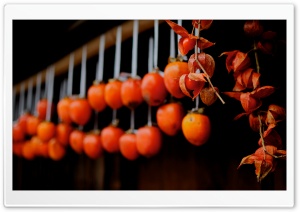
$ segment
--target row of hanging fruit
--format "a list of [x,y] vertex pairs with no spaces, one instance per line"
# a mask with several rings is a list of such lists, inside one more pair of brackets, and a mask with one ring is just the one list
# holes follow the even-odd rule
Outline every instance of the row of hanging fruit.
[[[22,115],[15,122],[13,128],[13,153],[18,156],[30,160],[39,157],[50,158],[54,160],[60,160],[66,155],[66,149],[69,145],[72,150],[79,154],[83,153],[93,159],[101,157],[104,151],[111,153],[120,153],[129,160],[135,160],[140,156],[151,157],[157,154],[163,145],[162,132],[169,136],[174,136],[182,129],[187,140],[191,143],[198,146],[204,144],[208,139],[210,132],[210,123],[208,117],[197,113],[190,113],[186,115],[183,107],[179,101],[166,102],[166,98],[169,93],[177,99],[185,96],[179,86],[179,76],[189,73],[188,64],[181,59],[175,60],[175,44],[174,33],[171,29],[171,37],[170,62],[165,68],[164,73],[157,68],[158,51],[158,23],[156,19],[154,26],[154,38],[149,39],[149,52],[148,73],[141,78],[137,73],[138,21],[134,21],[133,34],[132,61],[132,73],[120,73],[120,55],[122,30],[121,26],[117,28],[114,79],[109,79],[106,84],[103,80],[103,72],[105,37],[103,34],[100,38],[99,51],[99,60],[97,66],[95,82],[85,92],[86,66],[86,46],[82,50],[82,56],[80,90],[80,94],[76,95],[72,94],[74,55],[70,55],[69,69],[67,82],[63,81],[61,88],[60,99],[55,108],[53,101],[53,91],[55,67],[51,67],[47,70],[46,81],[46,98],[39,100],[41,91],[41,76],[37,75],[36,102],[36,109],[30,113],[22,111]],[[134,111],[144,100],[148,105],[148,124],[135,130],[134,118]],[[118,121],[116,117],[117,110],[124,106],[131,110],[130,129],[123,129],[118,126]],[[113,118],[110,125],[102,129],[98,129],[98,116],[107,106],[113,110]],[[88,132],[83,132],[83,126],[89,122],[94,111],[95,115],[94,129]],[[156,117],[157,126],[152,125],[151,114],[151,107],[158,107]],[[56,109],[59,120],[57,124],[50,121]],[[197,134],[199,126],[206,129],[201,135]],[[32,87],[28,86],[28,97],[32,95]],[[19,98],[24,98],[24,87]]]

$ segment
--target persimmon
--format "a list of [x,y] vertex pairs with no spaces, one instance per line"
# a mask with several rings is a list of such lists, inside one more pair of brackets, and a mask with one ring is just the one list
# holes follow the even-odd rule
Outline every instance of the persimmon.
[[38,126],[41,122],[42,120],[39,118],[35,116],[31,116],[29,117],[28,117],[26,125],[26,130],[27,134],[32,136],[37,134],[37,130]]
[[19,124],[18,122],[14,124],[13,127],[13,140],[14,144],[16,142],[20,142],[24,141],[25,137],[25,133],[21,125],[20,126],[20,122]]
[[58,142],[64,146],[67,146],[69,143],[69,138],[71,133],[73,129],[71,125],[64,123],[59,123],[56,127],[56,138]]
[[58,161],[62,159],[65,155],[66,154],[66,150],[64,146],[59,142],[58,142],[57,138],[52,138],[48,143],[48,149],[49,157],[53,160]]
[[24,143],[25,142],[16,142],[18,143],[13,143],[13,154],[19,157],[22,157],[22,153],[23,149],[22,151]]
[[135,78],[130,78],[123,82],[121,89],[121,98],[124,105],[131,109],[134,109],[143,102],[143,98],[141,88],[141,79]]
[[81,98],[77,98],[73,100],[72,101],[70,105],[70,116],[73,122],[79,125],[85,125],[89,120],[92,114],[92,110],[87,100],[88,99]]
[[81,154],[83,151],[83,142],[85,135],[85,133],[79,130],[73,130],[70,135],[69,139],[69,143],[71,147],[77,154]]
[[164,81],[166,88],[171,95],[177,98],[183,98],[185,95],[181,90],[179,86],[179,81],[180,77],[184,74],[189,74],[188,63],[186,62],[177,61],[175,62],[171,62],[165,67],[164,72]]
[[45,142],[48,141],[55,136],[56,132],[56,125],[55,127],[54,123],[48,121],[45,121],[41,122],[38,126],[37,131],[37,135],[41,140]]
[[99,112],[103,110],[104,110],[107,105],[105,101],[104,95],[105,91],[105,87],[106,85],[107,84],[103,83],[94,82],[92,86],[90,87],[89,88],[87,94],[88,94],[87,97],[88,101],[91,106],[95,111]]
[[[48,105],[48,100],[46,99],[41,99],[38,103],[36,107],[37,113],[39,118],[43,120],[47,119],[46,118],[47,109]],[[52,114],[49,116],[53,116],[52,115],[54,111],[54,105],[52,102],[51,106],[51,110],[50,114]]]
[[101,142],[101,138],[98,132],[93,132],[86,134],[83,140],[83,149],[85,153],[88,157],[92,159],[95,159],[99,158],[102,154],[103,150]]
[[136,134],[132,133],[126,133],[122,135],[119,140],[120,147],[120,151],[121,153],[126,159],[131,160],[135,160],[139,157],[139,153],[137,148],[136,139]]
[[22,128],[24,133],[26,134],[27,126],[27,121],[30,116],[31,118],[31,114],[27,112],[23,113],[18,119],[18,123],[19,123],[21,128]]
[[165,86],[163,77],[160,75],[158,71],[154,71],[154,72],[147,73],[142,79],[141,88],[143,99],[151,106],[156,106],[161,105],[164,101],[168,93],[168,92]]
[[208,141],[210,134],[211,130],[211,126],[209,117],[205,115],[198,112],[190,112],[183,118],[182,123],[182,131],[187,141],[196,146],[198,146],[202,145]]
[[163,132],[170,136],[174,136],[181,130],[181,126],[182,120],[185,115],[183,106],[179,103],[172,102],[161,106],[158,109],[156,114],[156,118],[158,126]]
[[121,97],[121,91],[122,83],[120,80],[114,79],[110,79],[108,83],[106,84],[104,92],[104,98],[107,105],[113,109],[118,109],[122,107],[123,105]]
[[29,160],[33,160],[34,159],[36,155],[35,154],[35,147],[33,143],[29,141],[25,141],[22,148],[22,155],[25,159]]
[[48,158],[49,154],[48,156],[48,142],[45,142],[41,140],[38,136],[33,136],[30,141],[33,144],[35,155],[41,157]]
[[102,129],[101,134],[101,140],[104,151],[105,150],[110,153],[120,152],[119,151],[120,147],[119,140],[121,136],[125,133],[121,128],[114,126],[110,125],[112,126],[108,126]]
[[162,136],[160,131],[159,128],[152,126],[145,126],[138,129],[136,135],[136,139],[137,149],[140,154],[146,157],[151,157],[155,155],[160,151],[162,143]]
[[70,105],[72,101],[72,99],[68,97],[66,97],[60,100],[59,101],[57,105],[57,110],[58,116],[62,122],[70,124],[71,122],[72,124],[72,120],[70,116]]

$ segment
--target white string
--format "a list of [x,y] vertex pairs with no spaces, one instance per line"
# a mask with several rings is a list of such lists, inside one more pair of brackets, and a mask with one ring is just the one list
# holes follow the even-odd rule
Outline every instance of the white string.
[[21,85],[20,95],[19,106],[19,116],[21,116],[24,110],[24,102],[25,96],[24,98],[25,92],[25,86],[24,81]]
[[80,88],[80,95],[78,95],[82,98],[86,97],[85,96],[86,82],[86,53],[87,49],[86,45],[85,45],[82,50],[82,56],[81,71]]
[[134,119],[134,109],[131,109],[131,113],[130,122],[130,128],[133,132],[134,128],[134,124],[135,126]]
[[[196,105],[195,106],[198,111],[199,108],[199,102],[200,98],[198,94],[196,97],[195,103]],[[195,51],[198,53],[200,53],[201,50],[200,49],[196,44],[195,47]],[[195,32],[194,30],[195,35],[198,35],[198,28],[195,28]],[[200,73],[200,70],[198,69],[197,68],[196,73]]]
[[100,37],[99,48],[99,53],[97,69],[96,76],[96,80],[100,82],[103,80],[103,73],[104,61],[104,57],[105,41],[105,35],[101,35]]
[[[149,48],[148,63],[148,72],[150,73],[152,70],[154,66],[152,65],[154,65],[153,56],[153,39],[154,38],[150,37],[149,42]],[[152,126],[151,115],[151,107],[152,106],[148,105],[148,121],[147,125],[150,126]]]
[[[40,72],[37,76],[36,81],[36,86],[35,101],[35,105],[34,103],[35,107],[37,105],[39,100],[40,100],[41,92],[41,74]],[[35,109],[34,115],[37,115],[37,111]]]
[[[181,26],[182,26],[182,20],[178,20],[177,24]],[[178,44],[181,37],[178,33],[177,37],[178,39]],[[180,52],[178,47],[178,55],[180,55]]]
[[175,58],[175,39],[174,32],[171,28],[170,33],[170,57]]
[[54,80],[54,73],[55,69],[54,66],[52,66],[47,70],[48,74],[46,80],[48,80],[47,93],[47,104],[46,117],[46,121],[50,121],[51,119],[51,109],[53,97]]
[[138,29],[139,25],[138,27],[139,22],[138,20],[134,20],[133,25],[134,23],[133,28],[133,38],[132,55],[132,71],[131,73],[132,77],[136,77],[137,73],[137,55],[138,39]]
[[121,42],[122,32],[122,28],[120,25],[117,29],[116,42],[115,55],[114,72],[114,77],[115,79],[119,77],[120,70],[120,66],[121,56],[120,58],[121,52]]
[[28,86],[27,99],[27,104],[26,108],[31,114],[32,110],[32,94],[33,84],[32,79],[28,82]]
[[154,38],[150,37],[149,42],[149,48],[148,63],[148,72],[151,72],[152,71],[154,66],[153,57],[153,39]]
[[72,95],[72,91],[73,79],[74,63],[74,53],[73,53],[71,54],[70,55],[69,63],[68,76],[68,82],[67,91],[67,95],[70,96]]
[[159,29],[158,20],[154,20],[154,68],[157,68],[158,66],[158,41]]

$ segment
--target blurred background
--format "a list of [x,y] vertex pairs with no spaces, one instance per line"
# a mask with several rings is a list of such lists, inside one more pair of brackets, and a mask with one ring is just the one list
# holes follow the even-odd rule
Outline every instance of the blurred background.
[[[150,158],[140,157],[134,161],[129,161],[120,154],[104,152],[100,159],[91,159],[84,154],[77,154],[69,146],[64,157],[58,161],[39,157],[29,160],[13,154],[13,190],[20,190],[180,190],[286,190],[286,166],[285,161],[279,161],[275,172],[268,175],[261,183],[257,182],[254,165],[244,165],[236,170],[242,158],[253,153],[258,147],[259,134],[252,131],[246,116],[234,122],[233,117],[244,111],[239,102],[224,95],[225,106],[218,100],[212,105],[206,108],[206,113],[210,118],[212,126],[212,132],[209,141],[202,146],[197,147],[189,143],[180,131],[177,136],[171,137],[163,133],[163,143],[162,148],[158,154]],[[33,77],[40,72],[90,41],[111,29],[127,22],[129,20],[13,20],[13,88],[17,87],[28,78]],[[231,91],[234,86],[233,74],[228,74],[225,64],[226,56],[218,57],[225,51],[239,50],[246,53],[253,48],[253,39],[246,36],[243,29],[245,20],[214,20],[210,28],[202,32],[201,36],[217,44],[204,51],[215,59],[216,67],[212,82],[221,92]],[[277,33],[276,38],[280,41],[272,55],[258,54],[261,68],[261,85],[271,85],[276,88],[276,92],[262,101],[266,111],[269,104],[275,104],[286,108],[286,49],[285,45],[286,35],[286,22],[282,20],[264,20],[260,22],[266,31],[270,30]],[[137,74],[142,77],[148,72],[148,46],[149,38],[154,36],[154,28],[150,28],[138,34],[138,43]],[[159,26],[158,61],[158,67],[163,71],[168,62],[170,54],[170,26],[162,21]],[[131,72],[132,37],[121,42],[121,72]],[[103,78],[106,82],[113,76],[115,53],[115,45],[105,49]],[[86,89],[94,83],[98,54],[87,59]],[[147,105],[144,101],[135,111],[135,129],[147,124]],[[60,99],[60,85],[68,77],[67,72],[55,76],[53,90],[53,102],[55,106]],[[130,110],[123,106],[117,111],[117,116],[120,121],[119,126],[126,131],[130,126]],[[98,115],[99,130],[110,124],[112,117],[112,110],[108,107]],[[73,93],[77,94],[80,90],[80,76],[81,64],[74,66]],[[14,112],[13,116],[16,121],[21,115],[19,110],[20,96],[18,91],[13,98]],[[277,127],[277,131],[281,137],[285,148],[286,142],[286,122],[282,121]],[[194,107],[195,103],[188,96],[179,100],[183,105],[186,112]],[[94,127],[94,114],[84,128],[85,133],[89,131]],[[191,20],[183,20],[182,24],[190,33],[192,29]],[[155,114],[158,107],[152,107],[152,119],[155,123]],[[249,53],[251,60],[252,67],[255,68],[255,60],[253,54]],[[51,121],[55,123],[59,122],[55,111]],[[42,84],[42,98],[44,94],[45,84]],[[35,108],[34,102],[30,108],[26,108],[31,110]],[[200,102],[200,106],[206,106]]]

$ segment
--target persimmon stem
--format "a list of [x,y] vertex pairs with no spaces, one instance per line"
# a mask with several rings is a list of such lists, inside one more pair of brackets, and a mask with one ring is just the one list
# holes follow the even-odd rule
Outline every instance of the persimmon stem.
[[[260,115],[258,115],[258,118],[260,125],[259,131],[261,139],[262,139],[262,145],[264,152],[265,153],[266,153],[271,156],[275,158],[281,158],[286,156],[284,155],[277,156],[272,154],[268,152],[265,146],[265,142],[263,137],[262,128],[263,127]],[[265,160],[265,156],[264,154],[264,158]]]
[[257,73],[260,73],[260,68],[258,58],[257,49],[257,45],[255,40],[254,42],[254,52],[256,64]]

